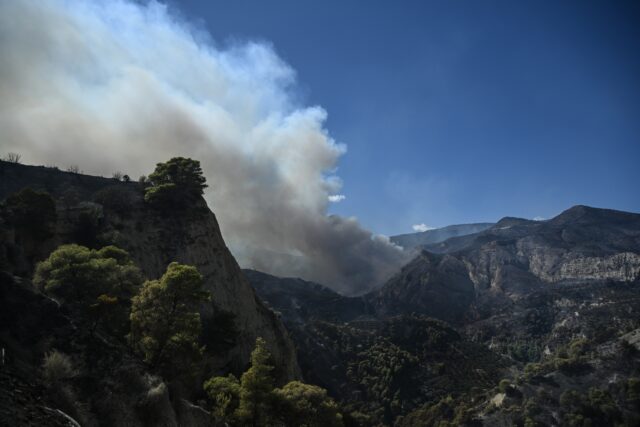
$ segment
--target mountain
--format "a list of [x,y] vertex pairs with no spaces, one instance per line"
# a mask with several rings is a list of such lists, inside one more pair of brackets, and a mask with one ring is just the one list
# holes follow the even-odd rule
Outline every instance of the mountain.
[[261,298],[281,316],[295,343],[299,361],[305,380],[327,389],[331,395],[339,400],[347,412],[361,415],[358,421],[361,425],[392,425],[396,418],[418,408],[422,403],[442,398],[449,394],[476,387],[485,388],[497,382],[507,362],[486,348],[467,339],[445,322],[408,312],[400,315],[383,316],[375,312],[366,297],[344,297],[321,285],[292,278],[280,278],[255,271],[244,270],[246,275]]
[[262,300],[279,314],[288,325],[299,324],[303,325],[313,320],[318,319],[334,322],[347,322],[370,313],[371,309],[363,298],[357,297],[345,297],[322,285],[296,278],[281,278],[257,271],[244,268],[243,272]]
[[440,228],[414,233],[398,235],[389,237],[391,241],[407,250],[427,245],[433,245],[454,237],[464,236],[477,233],[486,230],[495,224],[492,223],[476,223],[472,224],[452,225]]
[[[533,221],[506,217],[490,228],[479,233],[447,240],[437,245],[439,255],[424,251],[369,299],[377,312],[393,315],[410,310],[451,321],[463,335],[512,360],[512,372],[506,373],[503,387],[456,397],[450,401],[433,402],[406,416],[399,425],[432,425],[442,421],[473,425],[576,425],[577,419],[586,419],[594,425],[612,425],[619,422],[634,426],[639,420],[632,389],[639,367],[637,335],[640,331],[640,215],[632,213],[576,205],[548,221]],[[608,409],[603,408],[595,395],[607,401]]]
[[[439,256],[425,250],[397,276],[393,278],[373,297],[379,309],[385,312],[401,312],[421,307],[424,312],[434,309],[442,309],[442,301],[434,297],[439,295],[446,299],[455,299],[457,303],[470,305],[469,295],[473,301],[493,297],[502,297],[514,300],[533,291],[549,289],[549,284],[555,284],[609,280],[632,282],[638,279],[640,272],[640,215],[631,213],[580,206],[576,206],[547,221],[533,221],[506,217],[488,229],[475,234],[450,239],[439,244]],[[463,293],[459,298],[448,294],[454,292]],[[447,307],[455,312],[460,311],[453,307]]]
[[[423,248],[438,247],[435,251],[425,249],[378,290],[357,299],[347,299],[314,284],[305,289],[305,282],[257,275],[249,277],[259,296],[280,312],[295,341],[303,374],[323,386],[353,409],[372,414],[372,422],[410,426],[453,425],[578,425],[576,419],[590,419],[593,425],[637,425],[640,394],[640,214],[577,205],[546,222],[507,217],[479,233],[455,237]],[[295,319],[290,313],[313,313]],[[433,337],[444,337],[441,347]],[[315,312],[309,307],[327,307]],[[381,395],[370,393],[373,386]],[[397,361],[387,366],[385,360]]]
[[[257,337],[262,337],[266,340],[276,366],[276,374],[279,383],[301,378],[294,347],[282,322],[258,298],[224,243],[216,218],[201,197],[188,212],[175,214],[154,210],[144,202],[141,184],[60,171],[54,168],[28,166],[0,161],[0,200],[26,187],[47,192],[55,201],[55,220],[46,236],[31,236],[30,230],[16,229],[0,217],[0,270],[5,283],[0,301],[0,343],[10,360],[21,360],[22,366],[10,375],[14,384],[25,384],[38,381],[36,376],[44,353],[54,348],[89,356],[83,349],[87,345],[80,337],[74,338],[74,320],[49,299],[31,288],[30,283],[36,263],[44,259],[58,246],[65,243],[79,243],[93,248],[113,244],[127,250],[146,278],[155,279],[161,276],[169,263],[174,261],[195,266],[204,278],[204,287],[212,296],[212,302],[202,305],[203,343],[209,349],[207,367],[209,372],[229,371],[240,373],[246,368]],[[142,425],[135,406],[146,399],[143,395],[162,382],[147,378],[144,369],[129,355],[126,349],[117,350],[106,344],[101,351],[112,358],[111,365],[101,359],[94,362],[105,365],[105,373],[111,369],[141,383],[129,389],[113,389],[114,377],[90,376],[83,370],[78,386],[90,396],[81,404],[88,407],[85,420],[110,419],[114,425]],[[165,407],[168,419],[185,424],[180,407]],[[232,322],[238,334],[230,338],[219,327],[221,318],[226,326]],[[111,404],[122,407],[113,413]],[[33,307],[21,311],[18,307]]]

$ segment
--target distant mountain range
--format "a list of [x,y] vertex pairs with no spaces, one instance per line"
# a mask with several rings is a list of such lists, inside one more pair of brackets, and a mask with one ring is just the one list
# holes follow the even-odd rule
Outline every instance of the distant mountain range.
[[472,224],[449,225],[445,227],[414,233],[391,236],[389,240],[405,249],[412,249],[421,246],[437,244],[451,238],[468,235],[483,231],[494,225],[494,223],[476,223]]

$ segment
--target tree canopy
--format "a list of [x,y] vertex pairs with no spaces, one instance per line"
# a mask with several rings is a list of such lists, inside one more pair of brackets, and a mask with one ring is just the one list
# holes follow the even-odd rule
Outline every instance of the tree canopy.
[[270,393],[272,392],[274,380],[272,374],[274,368],[270,361],[271,356],[266,347],[266,341],[259,336],[256,340],[256,346],[251,355],[251,366],[241,377],[240,400],[237,413],[239,418],[248,422],[255,426],[264,425],[269,418],[270,410],[269,406],[270,402]]
[[207,394],[213,403],[212,410],[212,414],[217,421],[223,422],[227,420],[235,419],[235,412],[239,406],[240,396],[240,383],[234,375],[230,374],[225,377],[212,377],[204,383],[204,389]]
[[199,161],[188,158],[180,157],[175,157],[166,162],[157,164],[154,172],[149,175],[146,181],[149,185],[145,190],[145,201],[165,206],[177,203],[183,205],[196,199],[203,194],[204,190],[207,186]]
[[327,396],[327,391],[320,387],[303,383],[298,381],[291,381],[282,388],[276,388],[273,392],[275,398],[276,412],[284,424],[291,427],[332,427],[343,426],[342,417],[338,410],[338,405],[332,399]]
[[277,425],[301,427],[326,427],[343,426],[342,417],[335,402],[327,396],[327,392],[322,388],[297,381],[293,381],[280,388],[274,388],[273,367],[270,354],[266,347],[266,341],[259,337],[256,341],[256,346],[251,355],[251,366],[241,377],[239,382],[233,374],[226,377],[213,377],[204,383],[204,388],[212,403],[212,414],[216,422],[223,425],[242,426],[256,426]]
[[168,379],[174,378],[189,371],[193,364],[201,357],[203,349],[199,344],[199,337],[201,330],[199,307],[202,302],[210,300],[209,293],[203,290],[203,279],[195,267],[172,262],[168,267],[164,275],[158,280],[152,280],[145,282],[139,294],[133,298],[130,317],[131,323],[130,341],[134,347],[154,369],[159,371]]
[[133,262],[127,252],[114,246],[107,246],[97,251],[75,244],[59,246],[48,258],[37,265],[33,283],[46,293],[60,300],[63,304],[70,305],[86,316],[93,318],[95,325],[103,318],[109,317],[111,321],[109,327],[122,331],[126,326],[130,300],[142,283],[143,278],[141,272]]

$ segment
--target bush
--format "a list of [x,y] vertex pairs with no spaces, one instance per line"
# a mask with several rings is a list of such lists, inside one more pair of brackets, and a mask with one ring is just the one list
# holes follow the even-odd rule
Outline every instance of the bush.
[[51,227],[55,224],[57,217],[55,203],[53,199],[48,193],[44,192],[36,191],[30,188],[26,188],[7,197],[5,204],[7,218],[9,223],[25,234],[29,235],[34,238],[38,238],[42,239],[51,236]]
[[287,427],[288,426],[331,427],[343,425],[341,414],[338,411],[338,406],[327,394],[326,390],[314,385],[310,385],[297,381],[292,381],[282,388],[278,388],[273,391],[276,403],[276,412]]
[[524,375],[527,380],[537,377],[545,375],[547,372],[546,366],[541,363],[528,363],[524,369]]
[[69,356],[56,350],[53,350],[45,355],[42,366],[42,373],[44,381],[47,385],[51,386],[74,377],[77,373]]
[[498,387],[499,391],[502,393],[506,393],[511,387],[511,382],[507,379],[503,379],[499,382]]
[[626,386],[626,395],[628,401],[636,403],[640,403],[640,378],[633,377],[628,379]]
[[240,383],[234,375],[230,374],[226,377],[213,377],[204,383],[204,389],[210,399],[213,403],[212,410],[212,414],[215,420],[219,422],[230,421],[235,420],[235,412],[239,406],[240,396]]

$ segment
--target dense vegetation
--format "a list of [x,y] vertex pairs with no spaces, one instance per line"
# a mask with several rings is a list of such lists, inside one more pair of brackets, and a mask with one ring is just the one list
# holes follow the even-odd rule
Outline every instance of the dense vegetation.
[[130,258],[127,252],[114,246],[108,246],[95,251],[76,244],[60,246],[45,260],[37,265],[33,281],[35,286],[64,304],[69,306],[81,316],[91,323],[91,331],[95,330],[97,326],[103,326],[113,333],[122,336],[128,331],[128,321],[131,299],[142,283],[142,274]]
[[338,405],[327,394],[326,390],[316,386],[305,384],[299,381],[293,381],[280,388],[274,387],[273,367],[270,361],[270,355],[262,339],[258,338],[255,348],[251,356],[251,367],[238,379],[232,375],[224,377],[213,377],[203,384],[211,403],[213,416],[218,424],[235,426],[248,425],[256,426],[337,427],[343,425],[342,416],[338,411]]
[[[105,182],[82,184],[63,192],[47,193],[47,186],[14,189],[0,205],[0,344],[7,349],[6,363],[0,370],[0,424],[26,411],[41,425],[67,425],[54,412],[58,409],[84,425],[125,425],[175,425],[179,416],[184,424],[226,426],[476,426],[485,425],[546,426],[640,426],[640,282],[622,282],[614,280],[570,281],[533,289],[513,288],[513,299],[493,288],[471,304],[455,325],[417,313],[380,314],[367,298],[344,298],[318,285],[292,279],[279,284],[277,278],[269,278],[269,302],[277,315],[261,307],[275,326],[280,315],[295,341],[298,361],[307,383],[278,375],[283,363],[270,354],[274,340],[258,338],[248,364],[247,358],[256,335],[252,335],[240,364],[235,344],[248,331],[218,299],[201,267],[170,261],[181,260],[177,242],[187,238],[193,246],[203,245],[198,236],[182,234],[206,206],[201,196],[206,184],[198,161],[178,157],[157,165],[154,172],[137,184],[116,173]],[[467,264],[448,262],[437,256],[438,274],[422,281],[433,266],[418,265],[412,277],[406,274],[408,296],[435,281],[440,288],[448,277],[458,277]],[[569,247],[581,236],[577,230],[552,230],[536,239],[564,239],[561,244]],[[635,229],[624,222],[623,235],[612,240],[616,248],[640,241]],[[514,244],[510,234],[489,249],[491,263]],[[166,259],[144,253],[141,235],[161,247]],[[219,249],[209,254],[226,287],[230,265],[217,261]],[[505,288],[534,279],[521,272],[498,283]],[[590,241],[582,249],[592,255],[608,243]],[[522,260],[511,257],[499,273],[510,272]],[[469,255],[465,262],[488,266]],[[518,233],[518,227],[504,227],[504,233]],[[75,171],[69,179],[83,180]],[[444,305],[430,315],[449,309]]]
[[191,204],[200,197],[207,186],[199,161],[187,158],[179,157],[175,157],[164,163],[158,163],[153,173],[152,172],[144,182],[148,184],[145,190],[145,201],[155,205],[167,208],[171,207],[175,208],[185,207]]

